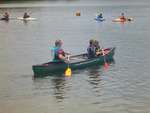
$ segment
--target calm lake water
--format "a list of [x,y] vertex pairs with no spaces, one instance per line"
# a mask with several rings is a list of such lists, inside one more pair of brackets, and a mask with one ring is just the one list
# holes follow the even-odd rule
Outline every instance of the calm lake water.
[[[26,23],[20,20],[13,19],[8,22],[0,21],[0,113],[150,113],[150,50],[149,52],[150,44],[150,12],[150,3],[148,0],[135,2],[126,1],[122,2],[102,1],[96,1],[86,4],[86,0],[82,0],[81,4],[79,3],[73,3],[65,4],[65,2],[60,3],[42,2],[33,2],[27,3],[0,4],[1,8],[0,13],[7,11],[11,14],[11,17],[21,17],[25,11],[29,12],[31,16],[38,19],[35,21],[30,21]],[[50,76],[43,78],[33,79],[32,65],[46,62],[51,59],[51,55],[49,47],[52,47],[55,40],[60,38],[64,43],[63,48],[70,53],[75,54],[85,52],[88,45],[88,41],[92,38],[97,39],[103,47],[116,47],[115,56],[114,55],[115,62],[110,65],[108,70],[104,70],[103,66],[93,67],[74,72],[71,78]],[[113,23],[112,20],[116,18],[122,11],[129,17],[135,18],[133,22],[121,24],[122,23]],[[101,23],[94,21],[94,18],[99,9],[107,20]],[[73,16],[76,10],[81,10],[81,16],[79,17]],[[7,6],[9,8],[3,8]]]

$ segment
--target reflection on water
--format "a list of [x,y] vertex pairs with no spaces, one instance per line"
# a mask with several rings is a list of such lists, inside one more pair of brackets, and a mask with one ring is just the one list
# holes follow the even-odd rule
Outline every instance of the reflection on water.
[[54,87],[53,86],[54,90],[53,88],[54,92],[54,98],[55,96],[58,102],[62,102],[65,97],[66,99],[66,94],[65,96],[66,92],[67,90],[68,92],[70,85],[68,88],[66,85],[66,81],[65,77],[58,77],[51,79],[52,83],[52,84]]
[[[35,94],[39,95],[41,91],[42,92],[45,94],[52,95],[55,97],[57,102],[62,102],[66,99],[72,98],[71,97],[71,95],[68,95],[68,94],[72,92],[76,93],[74,90],[76,89],[76,85],[75,88],[72,82],[73,82],[76,77],[78,81],[79,80],[84,78],[83,77],[87,78],[86,82],[88,83],[91,88],[93,90],[91,90],[95,95],[97,97],[101,96],[100,94],[102,85],[103,85],[101,81],[102,81],[102,75],[101,75],[103,72],[104,71],[103,66],[99,65],[101,66],[95,66],[88,68],[82,70],[74,71],[72,77],[67,77],[60,75],[59,77],[58,75],[50,76],[43,78],[35,78],[34,81],[34,86],[35,86],[34,90],[38,92]],[[110,68],[112,68],[114,64],[114,62],[109,63]],[[72,95],[76,95],[77,94],[72,94]],[[90,94],[86,94],[87,96]],[[83,89],[86,90],[88,89]],[[108,69],[107,71],[109,71]],[[71,91],[72,89],[73,91]]]
[[103,80],[103,76],[102,78],[103,73],[109,71],[109,69],[111,69],[114,65],[115,67],[115,60],[113,59],[114,60],[110,62],[106,62],[108,63],[108,67],[107,70],[105,69],[104,64],[99,66],[95,66],[90,68],[88,68],[87,72],[86,72],[89,78],[87,79],[89,80],[87,80],[92,87],[93,91],[98,95],[96,96],[101,96],[99,95],[100,93],[100,88],[103,84],[101,81]]
[[24,25],[28,25],[28,22],[30,21],[24,20],[23,21]]
[[0,20],[1,21],[5,22],[6,24],[9,23],[9,20]]
[[89,77],[89,83],[95,87],[92,88],[96,88],[101,80],[100,69],[100,67],[94,67],[92,68],[87,71],[89,73],[87,73]]
[[101,80],[102,80],[101,71],[102,66],[97,66],[99,67],[94,67],[88,70],[87,73],[88,77],[89,77],[88,81],[92,88],[93,95],[94,93],[96,97],[97,97],[101,95],[101,89],[102,85]]
[[45,93],[47,92],[48,95],[53,95],[53,97],[55,97],[57,102],[62,102],[66,97],[67,99],[67,97],[66,93],[70,90],[68,89],[72,86],[68,83],[69,80],[70,79],[63,76],[49,76],[51,77],[43,78],[38,78],[34,79],[34,86],[35,86],[34,90],[38,92],[35,94],[39,95],[41,91]]

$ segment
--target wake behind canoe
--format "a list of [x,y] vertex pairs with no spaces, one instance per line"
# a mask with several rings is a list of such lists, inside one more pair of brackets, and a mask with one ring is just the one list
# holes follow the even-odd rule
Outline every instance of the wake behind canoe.
[[[115,52],[115,47],[113,48],[108,48],[104,50],[108,53],[103,56],[101,54],[101,56],[89,59],[88,59],[86,54],[77,55],[73,56],[70,57],[70,64],[69,64],[72,70],[81,69],[94,65],[99,64],[103,64],[104,62],[104,57],[105,57],[106,61],[108,62],[113,61],[113,57]],[[65,63],[57,63],[53,62],[50,62],[46,63],[38,65],[33,65],[32,68],[34,73],[34,77],[40,77],[49,76],[47,75],[51,76],[57,73],[63,73],[66,69],[68,65],[68,64],[64,62]]]

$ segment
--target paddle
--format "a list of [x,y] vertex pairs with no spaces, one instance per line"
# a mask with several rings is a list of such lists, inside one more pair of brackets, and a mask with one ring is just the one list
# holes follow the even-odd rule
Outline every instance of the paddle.
[[106,56],[105,51],[106,50],[102,49],[102,53],[104,58],[104,69],[106,69],[107,70],[109,66],[109,65],[106,61],[105,54]]
[[70,58],[78,57],[82,57],[87,55],[87,53],[83,53],[81,54],[70,56]]
[[67,60],[67,68],[65,72],[65,76],[68,77],[70,77],[72,74],[71,67],[70,69],[69,62],[69,58],[70,56],[68,54],[67,58],[68,62]]

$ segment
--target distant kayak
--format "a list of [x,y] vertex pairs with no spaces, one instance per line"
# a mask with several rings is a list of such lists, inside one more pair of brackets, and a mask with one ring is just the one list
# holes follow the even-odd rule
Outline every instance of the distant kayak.
[[0,18],[1,21],[9,21],[9,19],[7,18]]
[[97,18],[93,18],[97,21],[100,21],[101,22],[106,20],[104,18],[100,18],[96,17]]
[[104,21],[106,20],[102,17],[100,17],[96,16],[94,19],[94,20],[102,22],[103,21]]
[[133,18],[128,18],[124,19],[116,18],[118,19],[114,19],[113,22],[128,22],[133,21]]
[[37,18],[33,18],[29,17],[29,18],[17,17],[18,20],[31,21],[37,20],[35,19]]

